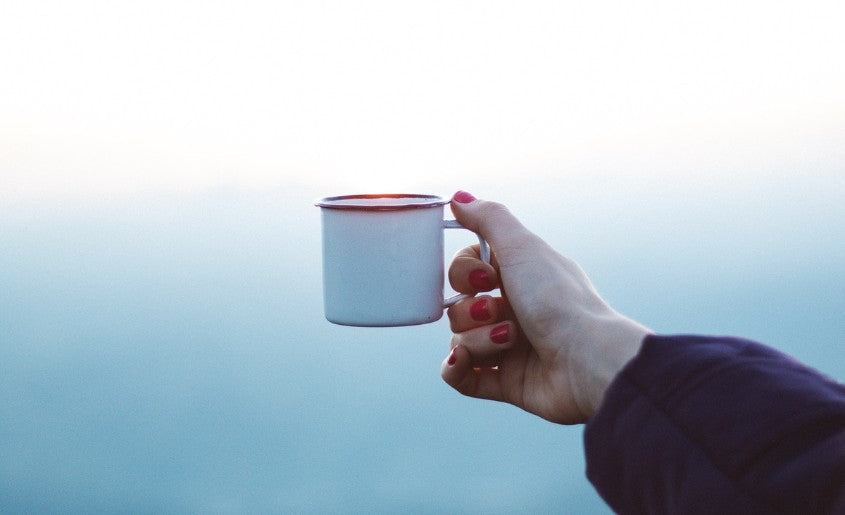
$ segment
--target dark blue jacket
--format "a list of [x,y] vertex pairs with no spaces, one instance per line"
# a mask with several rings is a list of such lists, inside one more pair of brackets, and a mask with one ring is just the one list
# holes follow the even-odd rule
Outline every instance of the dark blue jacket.
[[773,349],[748,340],[694,336],[648,336],[638,356],[623,369],[608,390],[599,412],[590,420],[585,431],[587,475],[605,501],[618,513],[668,513],[687,514],[826,513],[845,514],[845,387]]

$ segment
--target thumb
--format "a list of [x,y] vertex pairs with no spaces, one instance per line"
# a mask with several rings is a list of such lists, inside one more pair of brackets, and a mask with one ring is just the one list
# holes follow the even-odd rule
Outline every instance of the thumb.
[[504,255],[513,250],[517,250],[536,237],[522,225],[520,221],[502,204],[495,202],[478,199],[466,191],[459,191],[453,195],[450,206],[457,221],[466,228],[481,235],[490,245],[495,250],[500,263],[508,262],[506,257],[503,262]]

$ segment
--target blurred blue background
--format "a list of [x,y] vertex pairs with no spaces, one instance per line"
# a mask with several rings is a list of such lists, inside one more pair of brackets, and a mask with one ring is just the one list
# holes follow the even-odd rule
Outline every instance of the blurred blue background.
[[[143,196],[18,214],[4,219],[0,241],[0,432],[0,502],[4,511],[347,512],[373,511],[476,512],[607,511],[585,479],[580,427],[555,426],[511,407],[460,397],[441,382],[438,371],[450,337],[447,321],[407,328],[367,329],[333,326],[322,319],[318,211],[310,203],[319,192],[294,187],[257,192],[224,189],[193,194]],[[507,202],[524,222],[583,265],[613,306],[659,331],[735,334],[759,339],[790,353],[842,381],[845,377],[842,353],[845,284],[841,182],[810,185],[796,180],[795,188],[756,197],[747,192],[706,195],[680,187],[644,192],[618,184],[545,182],[505,188],[478,186],[475,193]],[[447,240],[450,254],[472,238],[450,233]]]
[[[553,2],[176,3],[96,2],[74,6],[59,2],[8,5],[0,23],[0,63],[8,73],[0,92],[0,512],[254,512],[608,513],[585,477],[581,428],[550,424],[510,406],[460,397],[439,379],[439,365],[448,352],[448,322],[389,330],[338,327],[322,319],[318,197],[347,193],[398,191],[451,195],[458,188],[505,203],[530,228],[581,264],[613,307],[662,333],[732,334],[766,341],[838,380],[845,381],[845,100],[845,73],[833,64],[845,38],[837,24],[842,7],[834,2],[711,4],[686,10],[663,2],[570,4]],[[447,255],[472,242],[471,235],[448,232]]]

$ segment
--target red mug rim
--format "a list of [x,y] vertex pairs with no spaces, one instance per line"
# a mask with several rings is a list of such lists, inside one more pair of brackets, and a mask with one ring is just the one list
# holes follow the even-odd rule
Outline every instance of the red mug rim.
[[[386,194],[360,194],[326,197],[316,202],[315,206],[323,208],[336,209],[374,211],[389,211],[409,209],[437,207],[449,204],[449,200],[436,195],[420,194],[388,193]],[[396,202],[381,204],[376,204],[372,202],[380,199],[390,199],[394,200],[409,199],[415,199],[407,202]],[[363,202],[355,204],[356,199]]]

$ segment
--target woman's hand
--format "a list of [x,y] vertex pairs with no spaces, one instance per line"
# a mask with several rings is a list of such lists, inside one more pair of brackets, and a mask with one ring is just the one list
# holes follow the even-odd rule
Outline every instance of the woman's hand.
[[477,246],[465,248],[456,255],[449,269],[449,280],[455,291],[471,294],[500,288],[501,298],[485,295],[464,299],[448,309],[452,332],[451,351],[441,366],[442,379],[467,396],[508,402],[551,421],[568,424],[585,422],[597,411],[605,391],[616,374],[637,352],[649,330],[616,312],[601,298],[578,265],[555,251],[541,239],[529,231],[501,204],[476,199],[466,192],[457,192],[451,201],[452,212],[461,224],[483,236],[492,247],[491,265],[480,261]]

